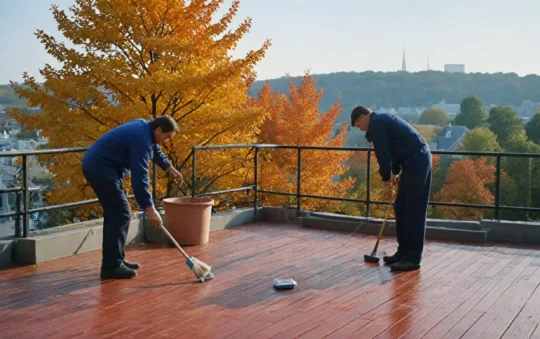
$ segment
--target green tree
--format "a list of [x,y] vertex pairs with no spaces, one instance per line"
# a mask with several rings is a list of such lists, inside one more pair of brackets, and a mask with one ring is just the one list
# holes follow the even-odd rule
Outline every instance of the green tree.
[[448,116],[447,112],[440,108],[429,108],[425,109],[418,120],[417,124],[422,125],[437,125],[443,127],[448,124],[450,120]]
[[486,120],[487,116],[485,109],[481,100],[476,97],[472,96],[466,98],[461,101],[460,108],[460,113],[456,116],[455,121],[456,125],[465,126],[471,130],[479,126]]
[[489,117],[486,121],[489,123],[489,127],[497,137],[497,139],[500,145],[504,146],[510,138],[513,135],[520,132],[522,129],[522,121],[517,114],[517,112],[510,107],[506,106],[497,106],[492,108],[491,108]]
[[529,140],[537,144],[540,144],[540,112],[537,112],[533,117],[529,123],[527,123],[525,130],[526,130],[526,134]]
[[489,129],[485,127],[477,127],[467,133],[463,139],[462,143],[458,148],[463,151],[478,152],[498,152],[503,151],[498,142],[496,135]]
[[[506,203],[513,206],[526,207],[540,206],[540,181],[533,180],[540,177],[540,159],[536,158],[517,157],[503,157],[502,167],[507,174],[514,180],[517,194],[515,195],[515,199]],[[527,153],[540,153],[540,146],[528,140],[523,130],[519,133],[513,134],[508,141],[505,148],[506,152]],[[540,213],[522,212],[519,211],[515,212],[504,212],[504,219],[527,220],[532,220],[540,217]]]

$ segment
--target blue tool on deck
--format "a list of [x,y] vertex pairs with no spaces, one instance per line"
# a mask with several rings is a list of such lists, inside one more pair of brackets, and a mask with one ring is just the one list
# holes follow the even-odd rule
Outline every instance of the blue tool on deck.
[[274,282],[274,288],[279,289],[293,289],[297,284],[297,282],[291,278],[287,278],[285,279],[275,279]]

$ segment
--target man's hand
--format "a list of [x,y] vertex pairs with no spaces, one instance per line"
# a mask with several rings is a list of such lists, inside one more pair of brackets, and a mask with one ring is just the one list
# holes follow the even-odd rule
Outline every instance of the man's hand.
[[158,212],[153,205],[146,209],[148,220],[152,225],[158,228],[160,228],[162,225],[162,220]]
[[181,185],[183,181],[183,177],[181,173],[172,166],[170,166],[167,170],[168,173],[174,178],[178,185]]
[[383,196],[384,196],[386,200],[390,201],[392,198],[392,186],[393,186],[391,181],[385,181],[387,182],[383,182]]

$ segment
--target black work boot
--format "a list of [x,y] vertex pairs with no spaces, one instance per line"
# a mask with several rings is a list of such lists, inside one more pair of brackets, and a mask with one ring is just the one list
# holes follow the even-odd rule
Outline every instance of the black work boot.
[[421,264],[404,259],[398,262],[393,264],[390,266],[392,271],[411,271],[420,269],[420,265]]
[[124,260],[123,263],[127,268],[133,269],[135,270],[140,268],[142,266],[137,262],[129,262]]
[[101,269],[101,279],[127,279],[132,278],[137,275],[136,271],[127,267],[123,264],[122,263],[119,267],[107,269]]
[[396,252],[394,255],[390,256],[384,256],[383,259],[384,262],[389,265],[399,262],[403,257],[403,256],[400,252]]

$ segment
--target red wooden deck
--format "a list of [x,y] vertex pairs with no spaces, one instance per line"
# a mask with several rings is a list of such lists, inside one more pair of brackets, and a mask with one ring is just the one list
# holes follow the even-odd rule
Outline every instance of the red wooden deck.
[[[212,233],[209,246],[186,248],[189,253],[212,265],[216,278],[203,284],[196,282],[177,249],[150,244],[131,246],[127,253],[128,259],[139,261],[142,265],[138,277],[132,280],[99,281],[100,252],[87,253],[38,265],[0,271],[0,338],[66,338],[81,337],[104,338],[320,338],[441,338],[540,338],[540,247],[532,248],[508,246],[477,246],[428,241],[421,271],[394,274],[388,267],[363,263],[363,255],[371,251],[375,237],[362,235],[301,228],[289,225],[258,224]],[[273,278],[292,277],[299,283],[296,289],[278,292],[272,288]],[[381,250],[393,251],[395,247],[394,237],[382,240]]]

